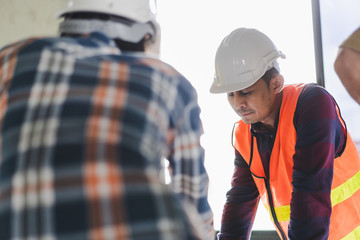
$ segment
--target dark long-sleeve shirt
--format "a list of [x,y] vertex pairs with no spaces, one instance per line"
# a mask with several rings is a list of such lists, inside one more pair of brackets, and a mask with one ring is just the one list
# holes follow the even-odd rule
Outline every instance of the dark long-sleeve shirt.
[[[288,239],[315,240],[324,240],[328,237],[331,212],[331,203],[330,198],[333,170],[333,161],[336,155],[343,150],[346,139],[346,134],[337,115],[332,96],[324,89],[314,84],[310,84],[305,86],[298,100],[293,122],[296,130],[297,138],[295,149],[292,181],[293,191],[291,205],[290,225],[288,231]],[[249,239],[259,200],[259,194],[246,162],[235,149],[235,169],[232,180],[232,187],[227,194],[227,200],[223,211],[221,231],[218,236],[220,240],[236,240]],[[267,174],[271,153],[275,138],[276,132],[266,132],[261,129],[261,125],[259,123],[251,125],[256,138],[260,156]]]

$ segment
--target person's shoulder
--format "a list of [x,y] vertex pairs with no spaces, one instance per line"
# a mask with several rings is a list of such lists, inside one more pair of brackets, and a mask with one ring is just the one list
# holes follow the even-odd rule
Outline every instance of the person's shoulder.
[[309,84],[305,84],[300,95],[300,97],[306,97],[308,98],[322,96],[324,95],[325,96],[331,97],[331,94],[323,87],[315,83],[307,83]]
[[152,74],[158,74],[159,79],[162,78],[166,78],[170,81],[175,81],[178,85],[191,84],[187,78],[173,66],[157,57],[141,52],[122,52],[119,54],[108,55],[96,56],[104,61],[106,59],[116,64],[121,64],[123,63],[130,67],[134,71],[142,72],[148,74],[156,76]]
[[300,107],[306,105],[312,105],[314,106],[319,104],[324,106],[327,105],[333,105],[334,101],[334,99],[332,95],[323,87],[319,85],[314,83],[309,83],[311,84],[305,84],[302,90],[298,100],[298,107]]
[[[48,37],[40,36],[35,36],[33,37],[25,38],[6,45],[1,50],[1,54],[33,54],[35,53],[40,54],[43,50],[47,49],[53,51],[57,51],[57,50],[65,52],[70,49],[74,50],[76,49],[80,49],[80,52],[84,50],[75,46],[82,46],[82,43],[78,40],[74,38],[65,38],[54,36],[46,36]],[[70,46],[67,48],[63,46]]]
[[147,56],[145,54],[141,56],[143,57],[139,57],[137,62],[142,65],[147,66],[156,70],[169,76],[181,76],[180,72],[178,71],[171,65],[156,57]]
[[52,38],[37,37],[35,36],[36,37],[31,37],[25,38],[15,41],[11,43],[6,44],[5,46],[1,47],[0,52],[4,53],[5,52],[18,52],[20,49],[25,48],[31,45],[33,47],[34,45],[37,46],[43,45],[50,42]]

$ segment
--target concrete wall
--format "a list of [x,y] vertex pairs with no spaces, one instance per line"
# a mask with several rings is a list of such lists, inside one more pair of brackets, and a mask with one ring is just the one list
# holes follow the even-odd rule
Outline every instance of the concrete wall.
[[48,36],[57,34],[59,20],[55,18],[55,13],[66,4],[67,0],[0,0],[0,48],[5,45],[24,38],[32,36]]

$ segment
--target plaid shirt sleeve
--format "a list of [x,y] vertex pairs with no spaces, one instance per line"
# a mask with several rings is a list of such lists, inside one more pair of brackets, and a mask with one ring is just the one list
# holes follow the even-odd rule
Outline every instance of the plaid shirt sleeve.
[[[208,185],[208,176],[204,166],[204,150],[200,144],[200,137],[203,133],[202,123],[199,117],[200,113],[195,90],[189,91],[192,87],[183,79],[180,78],[181,86],[177,89],[180,98],[174,102],[176,102],[173,116],[176,116],[172,121],[174,125],[173,133],[173,140],[168,158],[169,159],[172,176],[171,184],[173,189],[183,200],[187,214],[194,226],[196,226],[195,230],[202,239],[213,239],[215,235],[213,230],[212,213],[207,199]],[[177,109],[178,107],[183,108],[182,115]],[[203,222],[203,225],[195,224],[198,222]]]
[[[94,33],[87,38],[71,39],[46,38],[42,39],[29,39],[6,47],[0,53],[0,142],[0,239],[59,239],[63,240],[78,239],[108,240],[113,239],[144,239],[169,240],[212,239],[212,212],[207,201],[207,189],[208,179],[203,163],[203,150],[198,142],[202,131],[195,91],[188,81],[172,68],[159,60],[146,58],[142,55],[119,54],[112,41],[102,34]],[[162,156],[167,156],[174,171],[172,186],[165,185],[160,176]],[[195,230],[200,229],[200,236]]]

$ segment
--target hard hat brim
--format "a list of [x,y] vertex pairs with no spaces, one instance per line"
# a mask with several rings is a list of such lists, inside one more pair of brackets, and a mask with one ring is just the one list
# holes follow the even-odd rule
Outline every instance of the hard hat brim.
[[220,86],[215,78],[210,88],[210,93],[214,94],[218,94],[232,92],[240,91],[252,86],[252,85],[256,83],[259,79],[255,80],[256,81],[252,80],[247,82],[243,82],[240,84],[237,82],[233,84],[221,85]]

